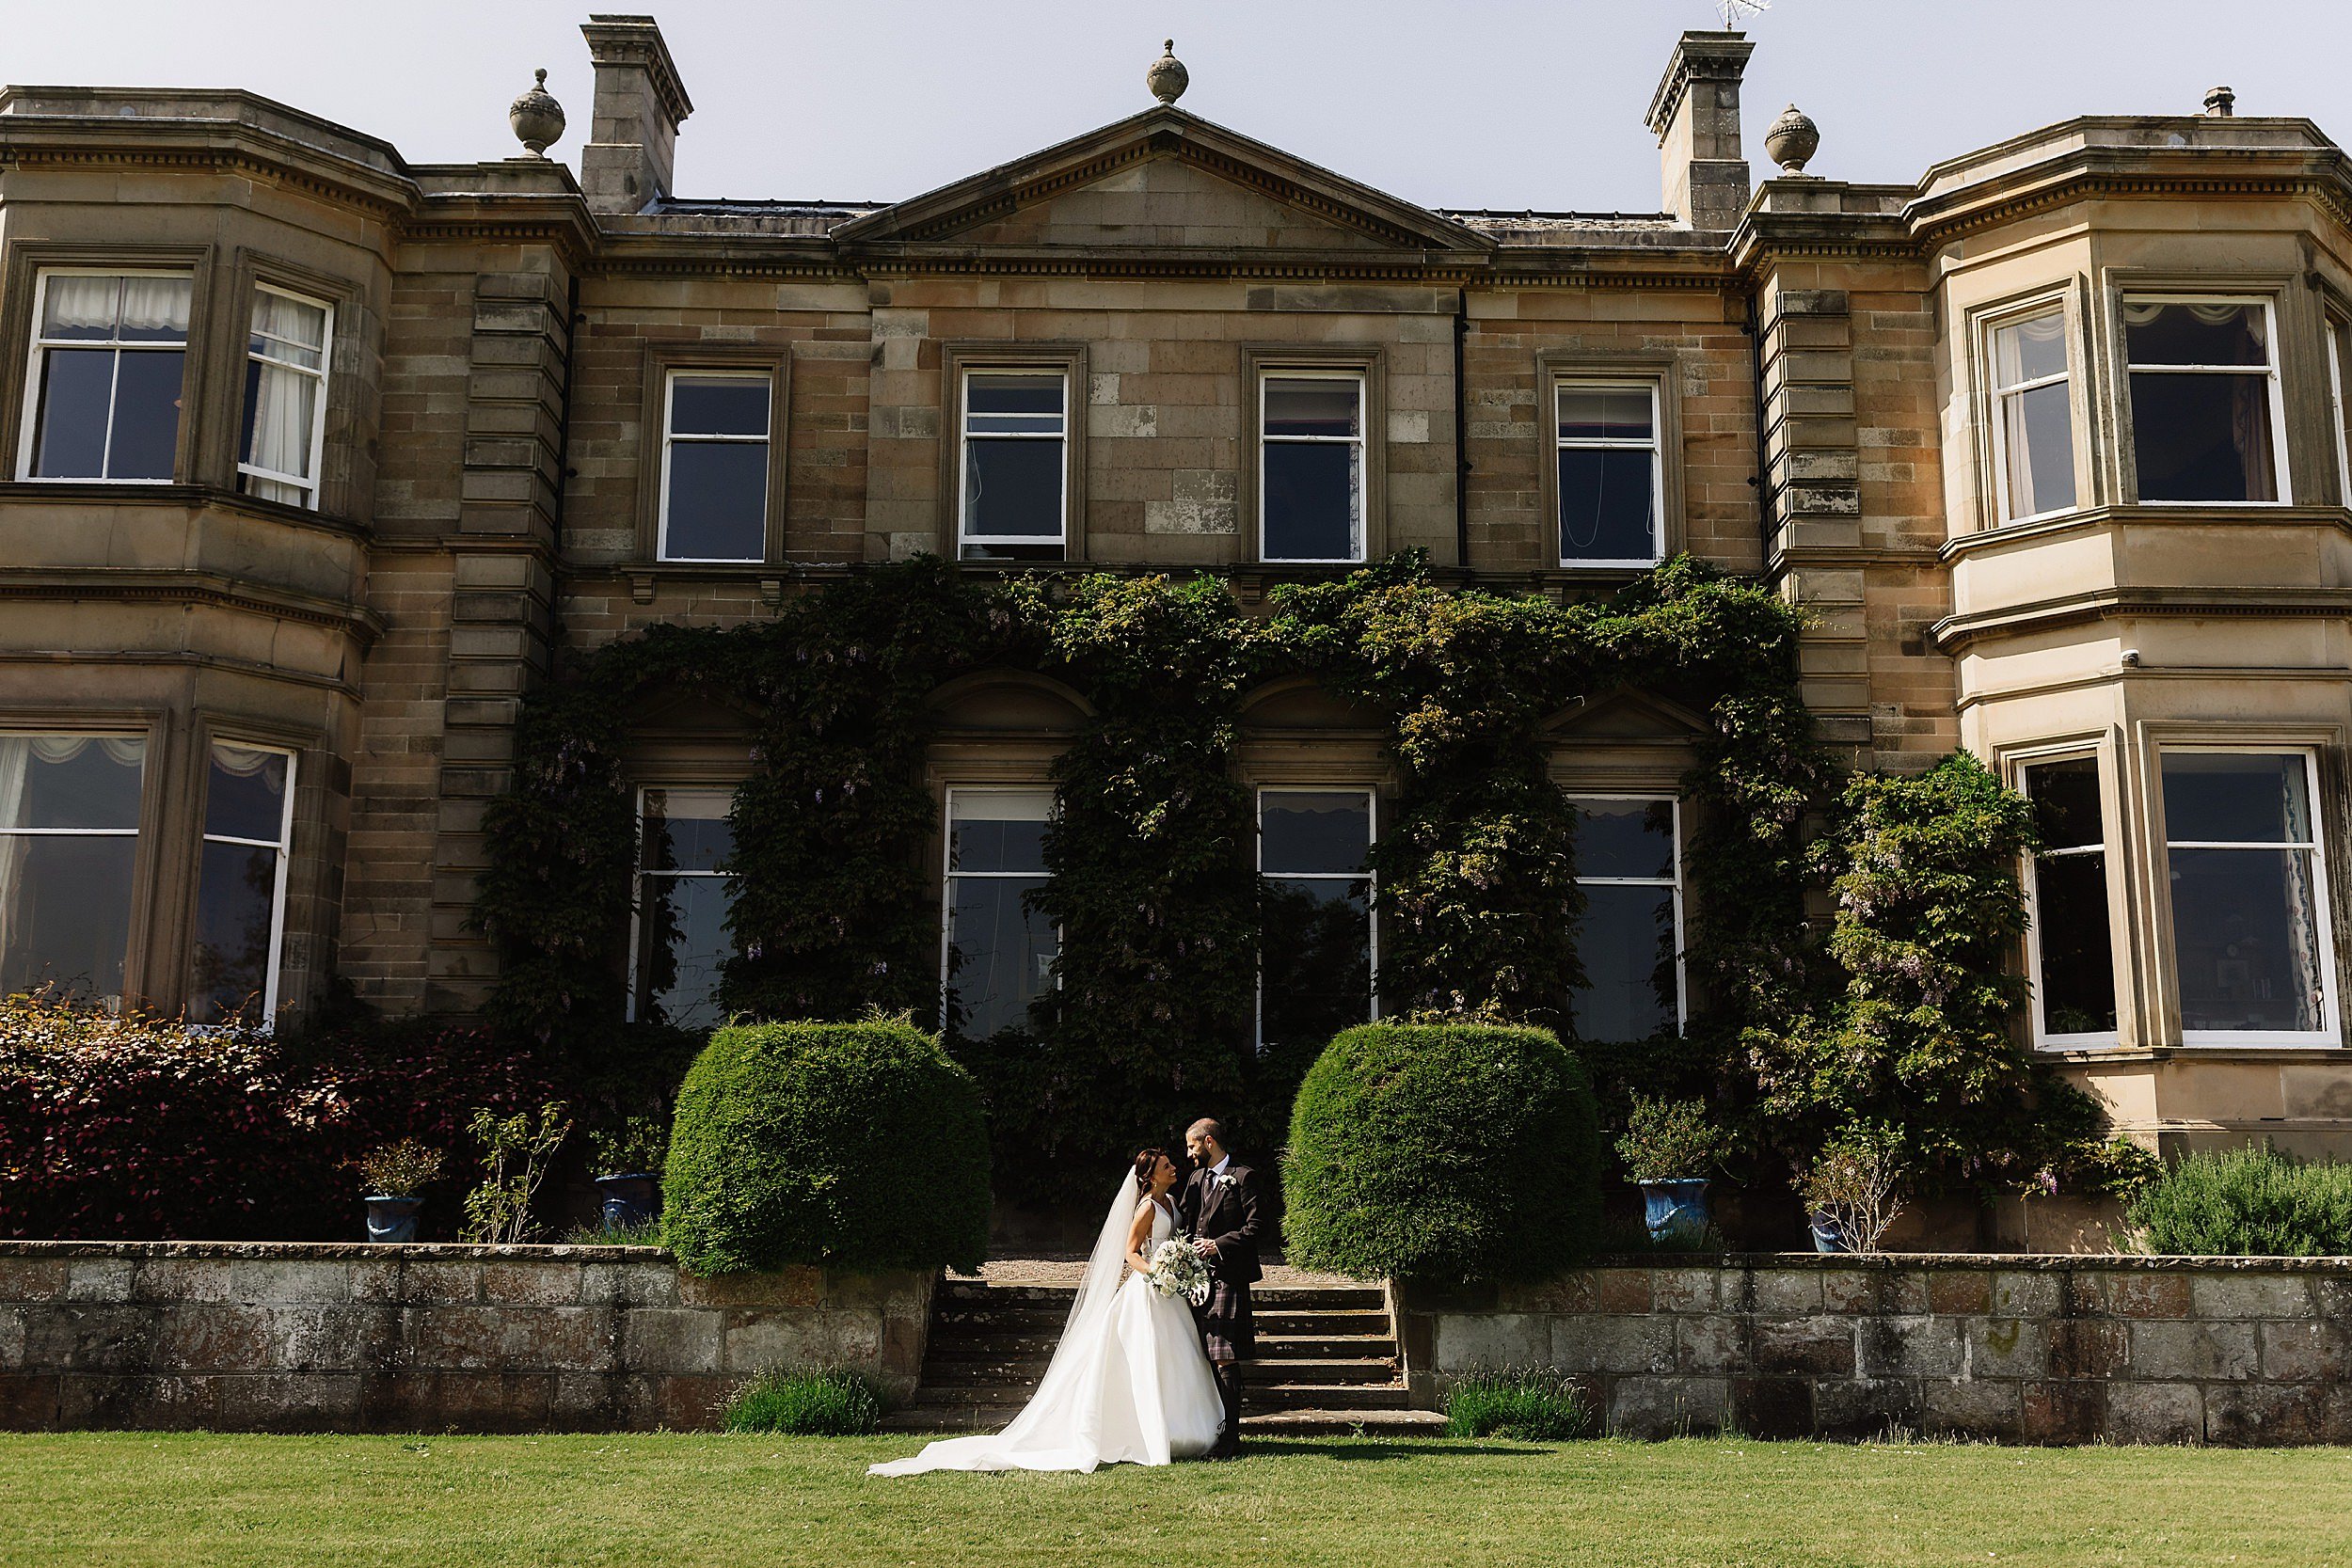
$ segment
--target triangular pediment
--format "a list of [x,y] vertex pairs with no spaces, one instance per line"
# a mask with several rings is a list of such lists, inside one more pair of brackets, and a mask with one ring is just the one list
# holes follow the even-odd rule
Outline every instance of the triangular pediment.
[[1161,107],[914,198],[869,213],[834,231],[844,245],[1083,251],[1481,252],[1490,242],[1460,224],[1171,107]]
[[1643,690],[1621,689],[1577,702],[1547,721],[1546,729],[1555,738],[1574,737],[1584,741],[1685,742],[1711,734],[1711,725],[1704,714]]

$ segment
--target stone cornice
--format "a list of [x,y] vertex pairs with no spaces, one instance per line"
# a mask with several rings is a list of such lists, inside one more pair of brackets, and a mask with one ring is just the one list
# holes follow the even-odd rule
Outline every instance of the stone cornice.
[[2352,615],[2352,589],[2316,588],[2227,588],[2201,587],[2110,588],[1948,616],[1930,628],[1930,639],[1940,651],[1956,655],[1978,641],[2109,620],[2152,617],[2188,618],[2342,619]]
[[124,119],[111,122],[84,117],[0,114],[0,169],[113,169],[226,173],[270,180],[358,208],[386,222],[396,223],[415,210],[421,194],[415,182],[253,125],[219,120]]
[[215,572],[107,567],[75,568],[0,568],[0,599],[121,603],[158,602],[215,606],[281,621],[291,621],[342,631],[367,648],[384,632],[383,621],[367,606],[271,586]]

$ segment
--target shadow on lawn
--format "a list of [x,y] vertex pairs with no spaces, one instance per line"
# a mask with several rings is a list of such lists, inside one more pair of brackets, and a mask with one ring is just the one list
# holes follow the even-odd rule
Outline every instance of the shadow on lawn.
[[1339,1440],[1280,1439],[1252,1438],[1244,1445],[1243,1458],[1311,1455],[1344,1461],[1391,1461],[1440,1455],[1541,1455],[1554,1450],[1542,1447],[1435,1440],[1389,1441],[1362,1438]]

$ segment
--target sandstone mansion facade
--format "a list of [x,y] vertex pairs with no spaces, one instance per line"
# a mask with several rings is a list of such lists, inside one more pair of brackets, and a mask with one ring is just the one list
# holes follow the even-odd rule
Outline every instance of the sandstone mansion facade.
[[[1446,581],[1569,598],[1606,592],[1678,551],[1761,578],[1805,611],[1804,691],[1827,740],[1856,763],[1901,770],[1964,747],[2039,802],[2047,844],[2028,870],[2030,1037],[2146,1143],[2247,1139],[2352,1153],[2352,1054],[2344,1038],[2352,824],[2352,161],[2309,119],[2201,113],[2073,119],[1952,156],[1905,185],[1855,184],[1802,171],[1816,138],[1793,115],[1771,137],[1782,172],[1755,180],[1740,139],[1741,34],[1684,34],[1649,109],[1663,165],[1659,213],[1429,211],[1187,113],[1172,59],[1152,73],[1158,104],[1001,167],[888,205],[693,199],[672,189],[673,145],[692,104],[651,19],[599,15],[585,26],[596,77],[573,169],[544,155],[421,166],[365,134],[244,92],[10,87],[0,97],[0,991],[43,984],[195,1017],[305,1015],[338,984],[388,1013],[477,1014],[496,976],[472,912],[485,806],[505,787],[520,705],[571,657],[658,625],[730,626],[874,563],[928,552],[978,574],[1206,570],[1242,597],[1413,549]],[[928,764],[943,982],[970,1019],[1012,1017],[1050,976],[1054,933],[1026,915],[1053,758],[1079,716],[1050,681],[1007,676],[943,689]],[[1687,1003],[1622,929],[1678,928],[1685,895],[1676,787],[1704,721],[1665,699],[1627,691],[1561,715],[1550,770],[1592,824],[1584,1031],[1646,1035]],[[747,760],[733,715],[684,700],[632,713],[628,762],[641,812],[667,828],[640,881],[674,916],[632,950],[632,1008],[705,1022],[725,939],[727,799]],[[1253,693],[1234,755],[1260,804],[1262,872],[1359,923],[1362,987],[1376,986],[1378,934],[1361,869],[1390,781],[1380,733],[1309,684]],[[516,128],[545,142],[551,106],[527,100]]]

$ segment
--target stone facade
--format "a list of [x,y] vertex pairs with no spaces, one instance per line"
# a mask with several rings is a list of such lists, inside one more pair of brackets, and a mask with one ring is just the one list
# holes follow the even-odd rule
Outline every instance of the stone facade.
[[1722,1431],[1764,1437],[1871,1437],[1892,1430],[2020,1443],[2181,1442],[2250,1446],[2352,1442],[2352,1261],[2334,1259],[2072,1259],[1964,1255],[1851,1257],[1760,1256],[1600,1266],[1539,1286],[1502,1287],[1463,1296],[1408,1287],[1396,1291],[1404,1351],[1416,1404],[1437,1408],[1453,1379],[1479,1366],[1551,1366],[1571,1376],[1612,1431],[1642,1438]]
[[[2308,119],[2183,116],[2074,119],[1938,165],[1912,185],[1750,176],[1738,131],[1744,38],[1694,32],[1677,44],[1649,115],[1662,162],[1659,214],[1426,211],[1165,103],[944,189],[891,204],[688,200],[672,190],[675,144],[692,103],[649,19],[592,20],[593,103],[573,103],[581,174],[534,155],[423,166],[363,134],[242,92],[10,87],[0,102],[0,735],[100,733],[147,741],[121,973],[94,989],[169,1011],[188,1003],[199,942],[206,760],[215,740],[291,755],[294,780],[266,1004],[299,1017],[341,979],[387,1012],[476,1013],[497,977],[471,914],[485,805],[506,785],[519,702],[566,658],[660,624],[736,625],[871,562],[958,549],[965,372],[1009,366],[1058,374],[1067,389],[1066,525],[1057,561],[973,570],[1213,570],[1254,604],[1267,586],[1336,569],[1269,558],[1261,537],[1260,378],[1270,371],[1361,378],[1360,553],[1422,549],[1447,581],[1578,598],[1622,585],[1633,569],[1570,560],[1561,534],[1554,393],[1597,383],[1653,396],[1656,546],[1762,576],[1808,612],[1804,688],[1829,738],[1856,762],[1905,769],[1964,744],[2013,781],[2055,755],[2095,768],[2106,945],[2078,958],[2115,997],[2113,1024],[2032,1033],[2137,1138],[2177,1146],[2257,1136],[2352,1152],[2352,1061],[2339,1022],[2352,871],[2345,784],[2352,546],[2341,360],[2352,320],[2352,171]],[[185,380],[164,483],[39,477],[36,309],[45,279],[108,268],[192,278]],[[2153,300],[2236,301],[2261,315],[2276,495],[2257,503],[2143,498],[2129,317]],[[2183,937],[2169,874],[2164,757],[2212,745],[2311,760],[2289,958],[2272,930]],[[752,377],[771,397],[763,539],[740,561],[664,558],[665,389],[676,372]],[[332,309],[313,500],[297,505],[240,484],[247,317],[260,289]],[[1665,703],[1597,696],[1559,719],[1555,778],[1576,792],[1671,797],[1706,721]],[[1037,783],[1077,716],[1036,683],[978,683],[944,696],[933,787]],[[1285,689],[1252,704],[1239,752],[1251,784],[1391,785],[1378,731],[1344,705]],[[1993,346],[2024,311],[2063,341],[2062,404],[2066,503],[2019,514],[2000,466],[2010,393]],[[691,705],[644,714],[631,766],[646,785],[727,786],[747,768],[740,721]],[[2309,992],[2296,1028],[2214,1028],[2215,988],[2261,1011],[2278,986]]]
[[0,1243],[0,1427],[8,1430],[466,1431],[711,1429],[731,1388],[767,1366],[862,1366],[903,1399],[920,1372],[933,1279],[923,1275],[848,1275],[807,1268],[704,1279],[681,1272],[664,1250],[645,1247]]

